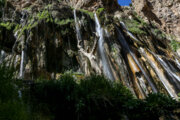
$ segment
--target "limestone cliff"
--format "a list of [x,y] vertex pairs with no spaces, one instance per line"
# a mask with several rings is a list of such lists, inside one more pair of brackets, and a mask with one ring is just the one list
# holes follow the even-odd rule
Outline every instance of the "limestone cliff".
[[160,28],[166,32],[171,34],[175,36],[179,42],[180,40],[180,5],[180,1],[178,0],[132,0],[133,7],[134,7],[137,13],[141,16],[143,16],[150,21],[152,21],[156,22],[159,26],[159,28]]
[[[131,7],[121,7],[117,5],[117,1],[103,0],[88,0],[84,1],[80,0],[74,0],[70,1],[64,0],[55,0],[51,1],[43,0],[32,0],[28,1],[22,0],[16,1],[10,0],[1,6],[0,17],[1,15],[0,25],[0,48],[1,52],[0,57],[0,63],[9,66],[13,66],[16,70],[16,77],[26,80],[33,80],[38,78],[51,79],[58,79],[65,71],[71,71],[77,79],[82,76],[88,76],[94,74],[104,75],[105,76],[112,81],[120,82],[128,88],[138,98],[144,99],[149,93],[155,93],[160,92],[168,95],[178,100],[178,94],[180,91],[180,58],[171,48],[171,42],[165,32],[158,28],[158,25],[150,23],[154,21],[163,26],[169,30],[175,31],[174,28],[170,28],[166,27],[167,23],[158,17],[153,7],[153,3],[145,1],[139,1],[140,5],[136,5],[138,1],[132,1],[139,15],[135,13]],[[142,19],[142,11],[145,11],[144,16],[146,15],[150,22],[147,22]]]

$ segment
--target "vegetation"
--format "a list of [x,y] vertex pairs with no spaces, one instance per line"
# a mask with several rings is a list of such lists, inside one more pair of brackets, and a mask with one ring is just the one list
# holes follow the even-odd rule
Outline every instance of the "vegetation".
[[3,64],[3,67],[1,64],[0,69],[0,120],[27,120],[28,118],[28,114],[27,110],[25,106],[21,100],[18,95],[18,91],[17,87],[15,83],[15,79],[14,81],[13,76],[14,73],[12,68],[6,68]]
[[105,8],[98,8],[96,12],[98,16],[104,11],[105,11]]
[[82,12],[87,14],[92,18],[90,19],[94,19],[94,13],[87,10],[82,9],[78,9]]
[[172,39],[170,46],[171,44],[171,48],[175,51],[178,51],[176,50],[180,49],[180,42],[173,40]]
[[7,0],[0,0],[0,7],[3,7],[5,5],[6,1]]
[[0,68],[0,119],[15,120],[44,120],[49,119],[54,120],[58,120],[60,119],[65,120],[69,119],[74,120],[95,120],[99,119],[112,120],[122,119],[126,116],[131,120],[146,120],[157,119],[162,116],[168,118],[176,113],[172,112],[180,107],[178,102],[167,96],[160,94],[150,94],[145,100],[141,100],[135,99],[129,90],[120,83],[113,83],[104,77],[100,76],[93,75],[93,76],[81,79],[80,81],[76,79],[70,74],[65,74],[61,76],[59,80],[40,80],[31,85],[30,88],[22,84],[20,86],[24,88],[22,92],[22,97],[18,97],[18,89],[16,80],[13,77],[13,69],[8,69],[4,66]]
[[134,34],[138,35],[141,34],[139,35],[144,35],[147,33],[143,30],[144,24],[145,26],[144,22],[142,22],[136,19],[130,19],[132,20],[128,19],[122,19],[122,20],[126,25],[129,31]]
[[13,26],[14,28],[15,24],[14,23],[6,22],[1,22],[0,24],[0,28],[3,27],[7,29],[7,30],[11,30]]

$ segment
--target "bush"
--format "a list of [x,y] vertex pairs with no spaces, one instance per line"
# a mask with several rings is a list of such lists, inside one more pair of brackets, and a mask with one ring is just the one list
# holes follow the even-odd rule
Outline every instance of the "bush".
[[157,119],[162,116],[166,116],[168,117],[173,114],[173,110],[178,109],[179,107],[178,103],[170,97],[160,94],[150,94],[145,100],[141,100],[135,99],[128,89],[119,83],[113,83],[101,76],[94,76],[88,77],[82,80],[78,83],[74,79],[74,78],[69,75],[64,75],[60,80],[56,81],[47,81],[40,83],[38,83],[31,87],[31,101],[33,101],[33,106],[37,106],[35,107],[39,109],[34,109],[34,112],[41,111],[42,113],[47,115],[47,112],[54,120],[64,119],[64,120],[68,119],[75,120],[97,120],[95,119],[113,120],[122,119],[125,115],[131,120],[142,120],[146,119],[149,120],[153,119]]
[[61,79],[57,81],[48,81],[41,83],[35,84],[37,85],[32,86],[31,91],[32,98],[34,102],[34,106],[38,105],[40,105],[36,108],[43,108],[39,106],[46,104],[47,108],[43,109],[48,111],[41,111],[46,114],[49,110],[49,114],[53,114],[55,117],[55,119],[84,119],[88,120],[97,119],[120,118],[122,114],[118,112],[122,109],[117,105],[124,102],[129,99],[133,98],[131,93],[124,87],[120,84],[115,84],[110,82],[106,79],[104,77],[98,76],[93,76],[86,78],[83,81],[82,79],[78,85],[74,78],[68,75],[64,75],[66,76],[61,77]]
[[14,69],[12,68],[8,68],[4,65],[0,65],[0,120],[27,120],[28,118],[28,113],[26,108],[22,101],[19,97],[17,88],[15,84],[15,79],[13,78],[14,74]]
[[173,40],[172,40],[170,44],[172,49],[175,51],[177,51],[180,47],[180,42]]
[[[67,119],[76,120],[95,120],[99,119],[108,120],[113,120],[122,119],[127,116],[131,120],[153,120],[159,119],[159,117],[163,116],[169,119],[173,119],[170,117],[178,114],[173,111],[180,109],[179,103],[171,98],[162,94],[150,94],[146,99],[142,100],[135,99],[129,90],[120,83],[114,83],[110,81],[104,77],[95,75],[76,81],[72,75],[68,74],[62,75],[59,80],[44,80],[38,81],[30,86],[30,90],[24,89],[23,93],[23,98],[27,99],[22,99],[18,97],[17,87],[15,87],[15,79],[13,79],[13,69],[9,69],[4,66],[3,65],[0,69],[0,119],[5,120],[61,120],[69,120]],[[27,106],[23,100],[30,106]]]

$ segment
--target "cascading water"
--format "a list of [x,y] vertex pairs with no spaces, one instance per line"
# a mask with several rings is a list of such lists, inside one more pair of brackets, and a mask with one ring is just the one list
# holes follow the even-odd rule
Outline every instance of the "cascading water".
[[103,67],[103,71],[106,77],[107,77],[112,80],[114,80],[110,66],[108,62],[108,61],[104,48],[104,34],[103,36],[104,32],[103,27],[102,29],[97,16],[96,13],[94,14],[96,25],[96,33],[98,34],[99,38],[98,45],[101,58]]
[[157,89],[151,80],[142,67],[135,55],[130,48],[123,35],[119,29],[117,27],[117,30],[119,34],[118,33],[119,37],[119,40],[122,45],[124,49],[126,49],[127,52],[130,53],[130,54],[140,69],[146,79],[151,87],[153,92],[156,93],[158,92]]
[[[24,41],[21,41],[22,45],[21,58],[20,69],[19,78],[23,79],[24,77],[25,64],[27,63],[25,63],[26,57],[27,46],[28,42],[29,36],[28,36],[27,40],[23,42]],[[26,11],[22,12],[22,17],[20,21],[20,22],[23,26],[25,23]],[[17,34],[16,32],[14,36],[17,36]]]
[[73,11],[74,13],[75,25],[77,34],[75,35],[77,35],[77,39],[81,41],[82,41],[82,36],[81,35],[79,26],[76,13],[76,10]]
[[3,62],[5,58],[5,51],[1,50],[0,57],[0,64],[3,63]]
[[180,70],[180,63],[176,58],[175,61],[177,65],[177,66]]
[[171,79],[170,78],[171,81],[170,82],[176,89],[177,91],[177,95],[180,91],[180,77],[177,75],[172,71],[171,70],[167,63],[160,57],[157,55],[155,55],[155,56],[159,62],[163,67],[166,72]]
[[170,96],[177,99],[178,98],[175,91],[174,90],[170,84],[168,80],[161,69],[157,66],[160,65],[156,62],[152,55],[151,56],[147,54],[146,53],[144,49],[142,48],[140,48],[140,51],[145,58],[146,58],[148,62],[156,73],[156,74],[159,78],[159,79],[162,83],[169,94]]

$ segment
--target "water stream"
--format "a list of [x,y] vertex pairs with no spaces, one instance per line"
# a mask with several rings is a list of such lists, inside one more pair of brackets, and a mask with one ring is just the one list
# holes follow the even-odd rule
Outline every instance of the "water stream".
[[148,62],[151,66],[152,67],[156,74],[159,78],[159,79],[162,83],[167,91],[171,97],[176,98],[178,98],[176,94],[176,93],[166,77],[161,69],[158,67],[159,65],[155,60],[152,55],[147,54],[144,49],[145,48],[140,48],[140,50],[142,54],[147,60]]
[[129,55],[131,55],[138,66],[146,79],[151,87],[153,92],[156,93],[157,93],[157,89],[154,84],[144,70],[138,60],[133,52],[130,48],[123,35],[119,29],[116,30],[118,30],[119,40],[122,45],[124,49],[126,49],[127,52],[131,54]]
[[[30,33],[30,31],[27,32],[27,38],[25,42],[25,40],[21,41],[22,49],[21,54],[21,58],[20,69],[19,78],[23,79],[24,77],[25,68],[27,55],[26,56],[27,52],[26,54],[27,50],[27,45],[29,40],[29,36],[30,37],[28,33]],[[26,11],[23,11],[22,13],[22,17],[20,21],[21,25],[25,25],[26,19]],[[18,33],[15,33],[15,37],[17,34]]]
[[0,52],[0,64],[2,64],[5,58],[5,52],[6,51],[2,50]]
[[75,25],[76,29],[76,31],[77,39],[81,41],[82,41],[82,37],[80,32],[80,28],[78,22],[76,12],[75,8],[73,12],[74,12]]
[[108,62],[108,60],[105,52],[104,45],[104,32],[103,27],[102,29],[97,16],[96,13],[94,14],[96,25],[96,33],[97,33],[99,38],[98,43],[99,50],[102,62],[103,67],[103,71],[106,77],[107,77],[112,80],[114,80],[110,66]]

